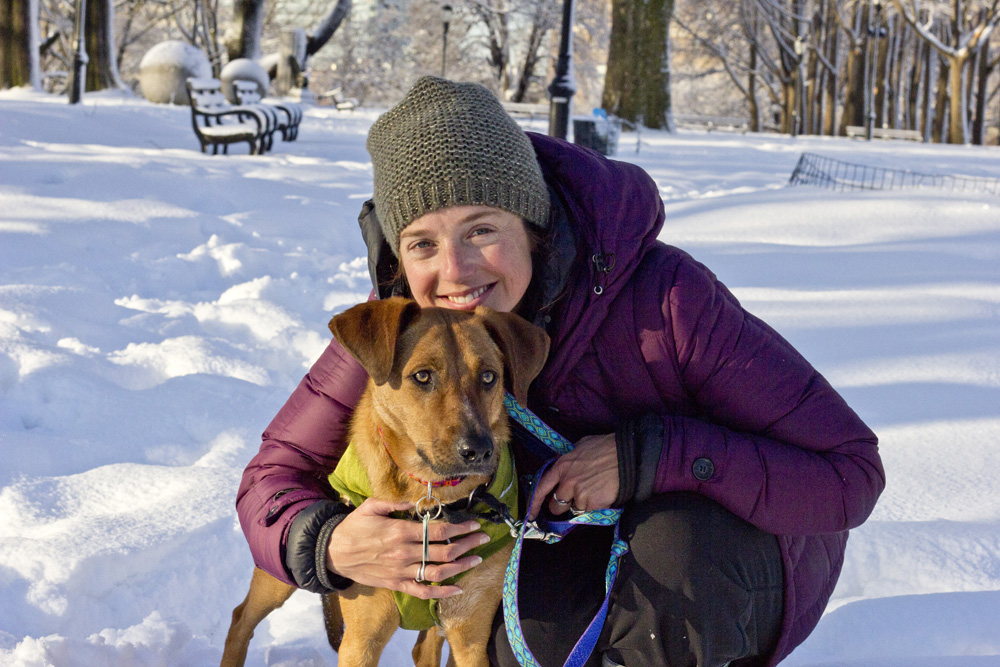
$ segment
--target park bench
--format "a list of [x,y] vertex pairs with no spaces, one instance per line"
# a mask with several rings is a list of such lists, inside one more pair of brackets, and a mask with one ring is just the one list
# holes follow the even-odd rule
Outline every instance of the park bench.
[[343,97],[341,87],[337,87],[315,96],[317,101],[327,101],[338,110],[353,110],[357,107],[358,103],[357,99],[351,98]]
[[234,95],[239,105],[259,109],[270,116],[273,125],[281,134],[283,141],[294,141],[297,137],[298,127],[302,117],[301,107],[297,104],[285,102],[262,102],[257,82],[248,80],[233,79],[232,83]]
[[186,83],[192,112],[192,122],[195,133],[200,142],[202,152],[207,152],[207,147],[212,146],[214,154],[218,154],[218,147],[223,145],[223,153],[228,153],[228,145],[234,143],[249,142],[251,154],[261,154],[269,147],[268,136],[272,131],[269,117],[258,109],[230,105],[221,91],[221,81],[213,78],[189,78]]
[[503,102],[502,105],[509,115],[516,117],[520,116],[528,118],[533,121],[536,116],[544,118],[548,116],[550,112],[550,105],[547,103],[529,103]]
[[675,123],[680,127],[688,129],[703,129],[708,132],[717,131],[747,133],[749,129],[748,119],[742,117],[710,116],[695,114],[674,114]]
[[[872,138],[877,139],[923,141],[922,133],[916,130],[888,128],[882,128],[874,127],[872,130]],[[846,136],[849,138],[867,138],[867,128],[863,126],[846,126]]]

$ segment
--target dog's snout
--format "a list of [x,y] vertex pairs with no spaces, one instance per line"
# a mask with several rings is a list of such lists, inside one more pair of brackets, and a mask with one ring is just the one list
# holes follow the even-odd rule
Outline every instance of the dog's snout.
[[494,445],[492,437],[486,433],[473,433],[465,436],[460,439],[457,446],[459,455],[466,464],[480,464],[489,460],[492,456]]

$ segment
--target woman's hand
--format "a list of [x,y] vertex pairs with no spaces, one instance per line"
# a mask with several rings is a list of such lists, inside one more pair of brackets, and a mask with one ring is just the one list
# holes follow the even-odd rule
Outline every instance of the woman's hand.
[[608,508],[617,499],[619,483],[617,447],[614,434],[587,436],[576,443],[572,451],[559,457],[544,474],[537,487],[532,505],[528,512],[528,519],[535,519],[547,498],[549,510],[556,515],[564,513],[572,508],[578,510],[594,510]]
[[[369,498],[345,518],[334,530],[326,555],[326,566],[331,571],[361,584],[400,591],[424,599],[449,597],[463,592],[459,586],[432,586],[416,582],[422,559],[423,526],[422,522],[391,518],[391,512],[413,510],[413,503],[395,503]],[[438,582],[468,570],[482,562],[479,556],[463,556],[466,552],[489,541],[476,520],[457,524],[437,522],[429,524],[429,560],[422,577],[426,582]]]

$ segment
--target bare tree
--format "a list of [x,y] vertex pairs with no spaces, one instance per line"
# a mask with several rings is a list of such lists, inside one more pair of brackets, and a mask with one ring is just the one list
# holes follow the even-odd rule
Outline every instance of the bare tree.
[[986,44],[1000,21],[1000,1],[993,0],[980,8],[960,0],[952,0],[951,7],[950,34],[947,40],[934,33],[931,21],[934,16],[933,7],[928,14],[929,21],[918,20],[922,13],[920,0],[894,0],[894,4],[906,21],[947,63],[948,124],[947,139],[950,143],[968,143],[971,139],[969,124],[968,92],[969,62]]
[[0,4],[0,34],[4,35],[4,39],[0,40],[0,88],[27,86],[37,89],[40,85],[39,36],[39,8],[37,0],[7,0]]

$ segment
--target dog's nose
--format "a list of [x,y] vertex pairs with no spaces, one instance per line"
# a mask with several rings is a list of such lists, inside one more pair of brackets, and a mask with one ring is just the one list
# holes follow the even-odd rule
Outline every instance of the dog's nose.
[[488,461],[492,455],[493,449],[493,440],[488,434],[480,433],[476,433],[467,435],[461,438],[458,444],[458,453],[466,464],[471,464],[482,463]]

